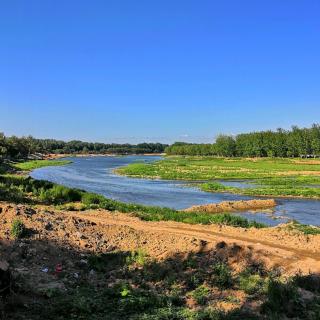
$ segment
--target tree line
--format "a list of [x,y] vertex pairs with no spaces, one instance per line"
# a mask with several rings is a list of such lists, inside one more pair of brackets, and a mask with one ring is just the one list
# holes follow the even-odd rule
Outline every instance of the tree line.
[[193,144],[181,142],[177,142],[165,149],[165,152],[170,155],[188,155],[219,156],[232,157],[236,156],[241,157],[320,157],[320,124],[313,124],[311,128],[300,128],[294,125],[290,130],[278,129],[272,132],[271,130],[239,134],[235,136],[227,135],[219,135],[214,144]]
[[36,154],[47,154],[51,153],[56,154],[133,154],[156,153],[162,153],[168,145],[159,143],[141,143],[136,145],[128,144],[116,144],[94,143],[79,141],[76,140],[67,142],[51,139],[37,139],[31,136],[26,137],[6,136],[2,133],[0,133],[0,159],[8,158],[9,159],[24,159]]

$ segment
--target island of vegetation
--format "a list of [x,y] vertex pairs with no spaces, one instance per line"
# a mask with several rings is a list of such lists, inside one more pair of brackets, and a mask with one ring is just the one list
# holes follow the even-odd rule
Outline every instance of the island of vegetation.
[[[219,136],[213,145],[176,143],[165,150],[169,156],[163,160],[151,163],[135,163],[117,170],[118,173],[134,177],[189,180],[201,181],[198,186],[204,191],[217,192],[225,192],[256,196],[320,198],[320,159],[316,159],[320,153],[320,128],[318,124],[309,129],[300,129],[295,127],[290,131],[279,130],[275,132],[270,131],[241,134],[235,137],[227,136]],[[251,188],[242,188],[224,185],[221,180],[244,180],[251,183]]]

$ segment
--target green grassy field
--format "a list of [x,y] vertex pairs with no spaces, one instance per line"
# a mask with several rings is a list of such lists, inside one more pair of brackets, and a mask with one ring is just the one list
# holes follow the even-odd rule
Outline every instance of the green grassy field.
[[[320,198],[320,161],[296,159],[290,159],[258,158],[253,159],[233,158],[193,157],[188,157],[176,156],[174,157],[169,157],[163,160],[152,163],[137,163],[118,169],[117,173],[133,177],[156,178],[175,180],[186,180],[203,181],[203,183],[199,183],[200,188],[206,191],[217,192],[229,192],[246,195],[269,196]],[[237,180],[239,179],[249,180],[257,186],[254,188],[244,189],[224,186],[215,180]]]
[[73,161],[65,160],[32,160],[30,161],[20,162],[16,163],[12,166],[15,166],[13,167],[19,170],[28,171],[43,167],[50,166],[59,166],[69,164]]

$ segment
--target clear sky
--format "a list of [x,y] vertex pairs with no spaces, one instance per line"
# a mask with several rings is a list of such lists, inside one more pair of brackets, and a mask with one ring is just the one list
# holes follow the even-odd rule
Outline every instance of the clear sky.
[[211,142],[218,133],[232,134],[254,130],[288,128],[293,124],[307,126],[320,121],[320,0],[313,0],[86,0],[0,0],[0,131],[11,134],[53,138],[108,142],[131,142],[152,141],[169,142],[177,141]]

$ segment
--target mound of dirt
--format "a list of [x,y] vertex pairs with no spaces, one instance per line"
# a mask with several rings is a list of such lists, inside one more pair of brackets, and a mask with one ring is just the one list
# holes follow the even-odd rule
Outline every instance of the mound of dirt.
[[237,201],[227,201],[205,205],[193,206],[183,211],[190,212],[195,212],[199,211],[203,212],[214,213],[231,212],[242,211],[262,209],[274,208],[277,204],[274,199],[257,199],[259,200]]

